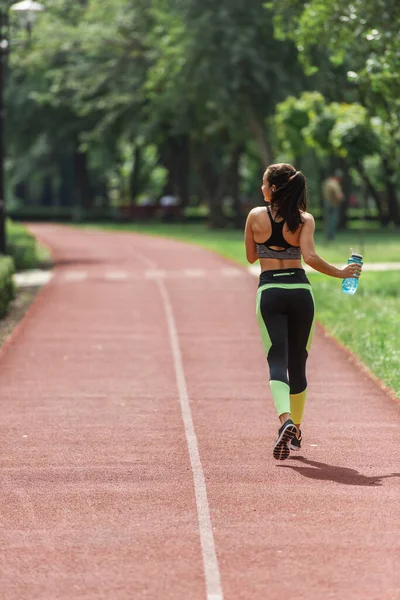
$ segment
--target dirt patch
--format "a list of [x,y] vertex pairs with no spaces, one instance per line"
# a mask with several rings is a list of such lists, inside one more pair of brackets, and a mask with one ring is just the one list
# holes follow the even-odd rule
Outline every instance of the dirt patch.
[[15,299],[11,304],[7,316],[0,320],[0,348],[3,344],[11,334],[16,325],[21,321],[29,307],[35,299],[41,288],[40,286],[25,287],[17,289],[17,294]]

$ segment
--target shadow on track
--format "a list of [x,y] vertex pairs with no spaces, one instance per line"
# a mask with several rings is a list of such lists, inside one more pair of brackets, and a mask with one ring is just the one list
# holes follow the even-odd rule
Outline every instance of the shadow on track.
[[54,259],[53,265],[59,267],[82,266],[89,266],[94,265],[111,263],[115,264],[115,261],[113,261],[108,257],[100,258],[102,257],[96,258],[84,258],[77,257],[69,259]]
[[300,462],[304,466],[300,466],[293,464],[279,464],[278,467],[283,468],[289,468],[296,471],[305,477],[312,479],[326,481],[331,481],[345,485],[362,486],[381,486],[383,479],[396,477],[400,477],[400,473],[394,473],[386,475],[367,476],[363,475],[356,470],[346,467],[339,467],[301,457],[291,457],[292,461]]

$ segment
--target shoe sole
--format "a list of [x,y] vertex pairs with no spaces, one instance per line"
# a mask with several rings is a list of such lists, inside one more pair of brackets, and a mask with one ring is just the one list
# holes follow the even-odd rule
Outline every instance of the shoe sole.
[[282,432],[278,438],[275,444],[273,451],[273,455],[274,459],[279,460],[284,460],[288,458],[290,454],[290,450],[288,444],[295,436],[297,432],[297,428],[293,425],[288,425]]

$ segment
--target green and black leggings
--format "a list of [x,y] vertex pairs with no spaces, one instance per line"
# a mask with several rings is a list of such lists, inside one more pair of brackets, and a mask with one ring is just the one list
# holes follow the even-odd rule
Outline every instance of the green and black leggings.
[[279,416],[284,413],[291,413],[292,420],[297,424],[302,422],[307,387],[306,370],[306,363],[312,338],[315,311],[312,291],[310,283],[303,269],[297,268],[284,270],[269,270],[261,273],[257,296],[257,317],[270,372],[270,385],[273,399]]

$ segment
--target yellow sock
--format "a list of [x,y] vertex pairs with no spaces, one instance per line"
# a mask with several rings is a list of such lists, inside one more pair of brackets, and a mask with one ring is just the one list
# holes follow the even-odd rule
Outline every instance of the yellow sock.
[[298,394],[290,394],[290,410],[292,419],[295,424],[299,424],[302,422],[305,403],[306,402],[307,388],[304,391]]

